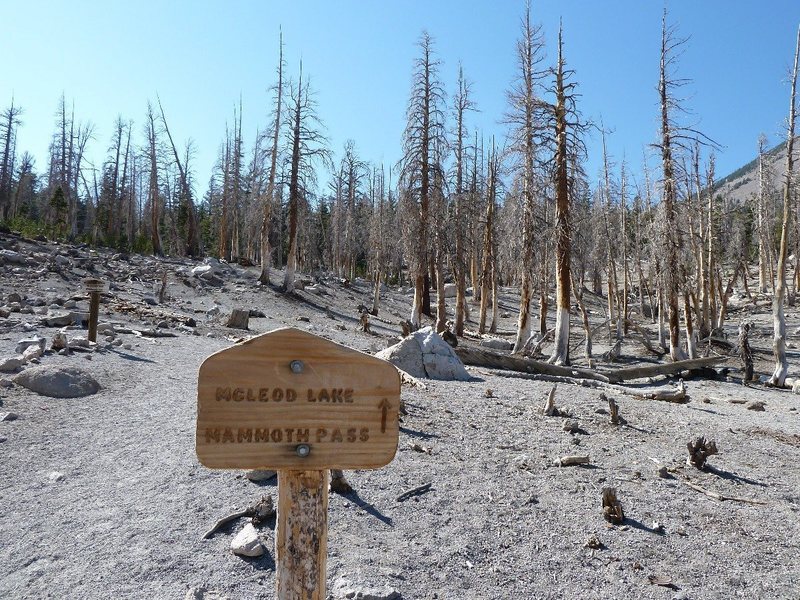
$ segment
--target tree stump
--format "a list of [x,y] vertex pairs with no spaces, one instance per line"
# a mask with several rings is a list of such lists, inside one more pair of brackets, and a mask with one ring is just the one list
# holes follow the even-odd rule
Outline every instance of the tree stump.
[[750,323],[744,321],[739,324],[738,349],[738,353],[743,365],[743,383],[749,382],[753,379],[754,369],[752,351],[749,345],[749,337]]
[[336,469],[331,469],[330,474],[330,491],[342,495],[350,494],[353,490],[351,485],[347,481],[342,470]]
[[365,311],[361,313],[360,322],[361,328],[363,332],[370,333],[370,327],[369,316],[368,312]]
[[557,388],[557,384],[554,384],[548,394],[545,405],[543,409],[543,414],[546,416],[558,416],[561,414],[558,410],[555,405],[555,393]]
[[617,498],[616,492],[615,488],[605,487],[602,491],[602,501],[603,515],[606,520],[614,524],[619,524],[623,523],[625,519],[623,510],[621,504]]
[[240,309],[238,308],[233,310],[233,311],[227,322],[226,326],[230,328],[234,328],[248,330],[250,311],[247,309]]
[[687,443],[688,452],[687,465],[695,467],[699,469],[703,469],[709,456],[718,454],[718,450],[714,440],[707,440],[701,436]]

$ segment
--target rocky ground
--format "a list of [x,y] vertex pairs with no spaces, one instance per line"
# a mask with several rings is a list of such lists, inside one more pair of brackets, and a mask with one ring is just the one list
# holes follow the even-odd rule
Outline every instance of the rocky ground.
[[[468,366],[469,381],[420,380],[421,385],[403,385],[402,396],[409,413],[402,418],[398,456],[384,469],[345,473],[355,492],[330,495],[328,585],[331,598],[800,598],[800,421],[797,394],[741,383],[738,359],[730,358],[726,375],[685,378],[690,402],[678,404],[641,399],[642,389],[669,389],[674,381],[664,378],[596,389],[559,383],[554,396],[560,416],[544,416],[541,409],[553,383]],[[365,352],[376,353],[395,340],[411,303],[407,289],[388,288],[370,334],[358,330],[359,305],[372,303],[369,283],[308,276],[308,285],[292,299],[256,282],[255,268],[118,254],[4,234],[0,243],[0,425],[0,598],[272,598],[274,593],[274,516],[256,530],[267,552],[248,559],[231,553],[231,541],[250,519],[239,519],[205,540],[202,535],[220,518],[277,491],[274,478],[254,484],[240,471],[212,471],[200,466],[194,452],[197,371],[204,357],[244,338],[282,326],[296,326]],[[769,298],[733,297],[727,333],[733,341],[740,318],[752,320],[757,373],[771,370]],[[101,299],[99,344],[88,343],[83,325],[89,300],[81,281],[89,276],[111,283]],[[29,380],[50,381],[42,369],[78,368],[73,379],[61,373],[54,389],[99,385],[97,393],[69,398],[35,393]],[[719,451],[702,471],[686,464],[687,442],[701,435],[714,440]],[[518,295],[505,289],[498,338],[512,338]],[[600,496],[604,487],[615,487],[625,520],[615,525],[604,519]],[[629,339],[613,367],[651,361],[639,342]],[[789,309],[791,376],[800,376],[796,310]],[[248,332],[224,326],[234,307],[253,310]],[[602,392],[617,400],[624,423],[612,426]],[[573,326],[575,363],[581,365],[582,335],[576,318]],[[589,456],[588,465],[555,466],[566,455]],[[604,320],[601,300],[589,298],[594,321]],[[594,349],[599,356],[608,348],[598,334]],[[639,320],[654,335],[649,319]]]

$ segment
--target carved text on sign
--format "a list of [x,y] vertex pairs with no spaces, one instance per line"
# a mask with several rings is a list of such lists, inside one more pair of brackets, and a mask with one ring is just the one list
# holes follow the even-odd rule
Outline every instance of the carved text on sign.
[[353,388],[335,388],[307,389],[305,394],[300,394],[293,388],[272,388],[264,387],[260,388],[240,387],[216,387],[216,401],[228,401],[240,402],[244,401],[255,402],[295,402],[299,397],[308,402],[331,403],[353,403]]
[[307,443],[311,441],[318,443],[353,443],[369,441],[369,427],[343,429],[337,428],[329,429],[320,427],[315,429],[305,428],[283,428],[221,427],[206,427],[205,432],[205,443],[210,444],[241,443],[279,443],[283,442],[294,443]]

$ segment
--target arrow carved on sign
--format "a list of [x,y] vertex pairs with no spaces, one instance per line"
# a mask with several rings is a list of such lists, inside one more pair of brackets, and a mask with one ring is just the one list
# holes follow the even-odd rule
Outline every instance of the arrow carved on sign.
[[391,403],[385,398],[380,402],[379,407],[382,411],[381,422],[381,432],[385,434],[386,428],[387,413]]

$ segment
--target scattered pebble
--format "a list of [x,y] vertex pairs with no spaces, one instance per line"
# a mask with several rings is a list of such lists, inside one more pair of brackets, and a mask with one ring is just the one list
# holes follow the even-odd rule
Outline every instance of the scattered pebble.
[[235,537],[231,543],[231,551],[235,554],[248,557],[257,557],[264,554],[265,548],[261,542],[257,531],[252,523],[248,523]]
[[53,483],[58,482],[65,480],[65,475],[62,473],[57,471],[53,471],[48,474],[48,480]]

